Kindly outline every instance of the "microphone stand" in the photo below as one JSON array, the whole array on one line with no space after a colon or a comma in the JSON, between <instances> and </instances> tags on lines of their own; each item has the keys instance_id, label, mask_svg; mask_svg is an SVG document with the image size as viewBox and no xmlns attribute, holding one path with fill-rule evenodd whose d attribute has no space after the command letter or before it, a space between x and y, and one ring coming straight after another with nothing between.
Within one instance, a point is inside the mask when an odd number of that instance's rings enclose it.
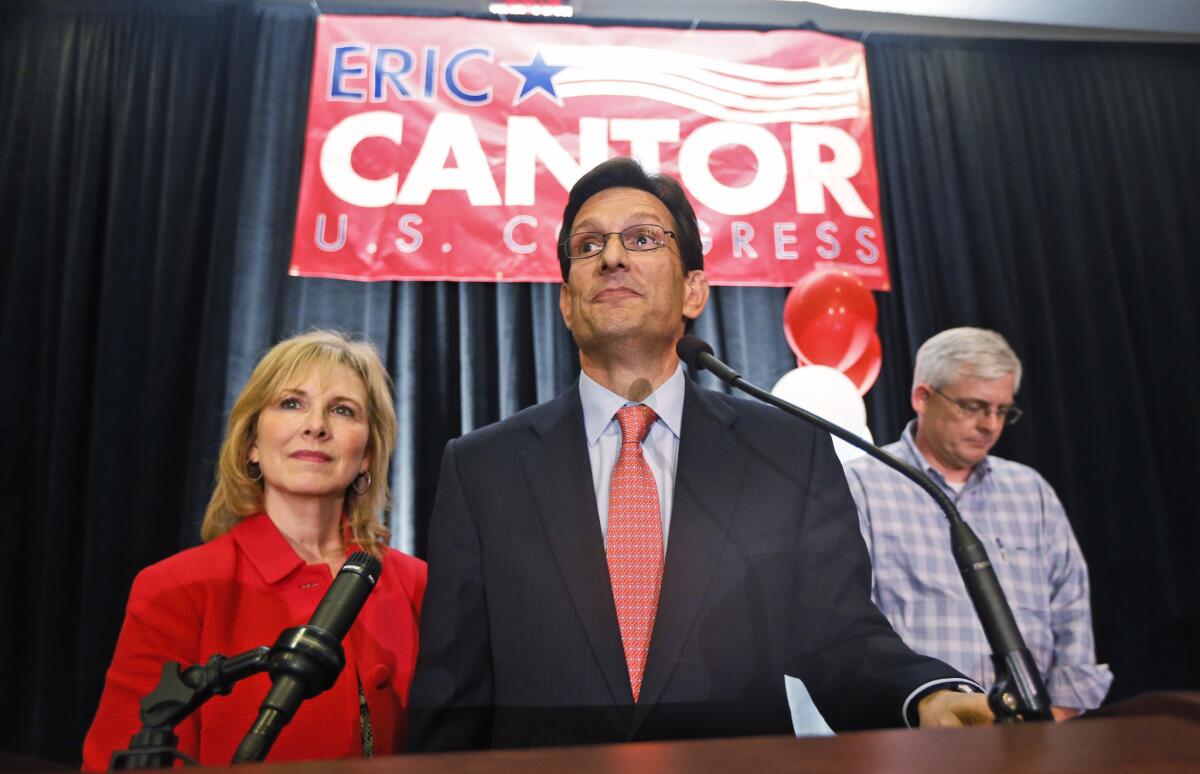
<instances>
[{"instance_id":1,"label":"microphone stand","mask_svg":"<svg viewBox=\"0 0 1200 774\"><path fill-rule=\"evenodd\" d=\"M911 480L934 499L949 520L952 551L975 610L991 649L996 679L988 695L989 706L999 723L1011 723L1026 720L1052 720L1050 703L1043 679L1022 637L982 542L964 520L944 491L919 470L900 459L843 428L786 401L746 381L735 371L713 355L708 344L691 336L704 348L692 359L683 353L686 337L678 347L684 360L693 368L707 369L725 383L822 429L856 447Z\"/></svg>"},{"instance_id":2,"label":"microphone stand","mask_svg":"<svg viewBox=\"0 0 1200 774\"><path fill-rule=\"evenodd\" d=\"M271 649L265 646L260 646L231 658L216 653L203 665L192 666L182 671L178 662L165 663L159 683L153 691L140 701L140 713L143 724L142 729L132 737L129 749L114 751L110 760L109 770L153 769L171 767L177 759L188 765L199 765L197 761L178 749L178 737L174 732L175 727L214 695L228 695L235 683L245 678L269 670Z\"/></svg>"}]
</instances>

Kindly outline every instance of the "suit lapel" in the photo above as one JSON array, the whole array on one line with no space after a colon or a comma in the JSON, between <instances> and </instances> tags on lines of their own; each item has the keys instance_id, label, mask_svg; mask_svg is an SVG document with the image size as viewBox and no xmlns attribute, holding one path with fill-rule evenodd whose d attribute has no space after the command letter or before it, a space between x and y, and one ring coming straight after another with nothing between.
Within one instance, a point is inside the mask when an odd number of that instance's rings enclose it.
<instances>
[{"instance_id":1,"label":"suit lapel","mask_svg":"<svg viewBox=\"0 0 1200 774\"><path fill-rule=\"evenodd\" d=\"M715 564L725 543L729 520L736 504L746 453L732 435L731 428L737 417L736 410L713 399L689 380L686 384L675 488L662 586L640 698L633 719L632 736L661 695L697 614Z\"/></svg>"},{"instance_id":2,"label":"suit lapel","mask_svg":"<svg viewBox=\"0 0 1200 774\"><path fill-rule=\"evenodd\" d=\"M541 439L522 454L522 464L542 522L561 572L617 707L632 707L632 693L618 626L591 475L580 399L577 387L557 399L532 425Z\"/></svg>"}]
</instances>

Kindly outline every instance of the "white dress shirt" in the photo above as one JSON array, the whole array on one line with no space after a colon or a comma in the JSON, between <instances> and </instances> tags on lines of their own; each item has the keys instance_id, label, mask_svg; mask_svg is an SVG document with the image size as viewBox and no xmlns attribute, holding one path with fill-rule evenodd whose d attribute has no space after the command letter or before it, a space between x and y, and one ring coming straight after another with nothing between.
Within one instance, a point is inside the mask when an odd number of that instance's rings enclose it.
<instances>
[{"instance_id":1,"label":"white dress shirt","mask_svg":"<svg viewBox=\"0 0 1200 774\"><path fill-rule=\"evenodd\" d=\"M655 410L657 417L642 445L643 455L653 474L659 497L664 553L667 545L674 488L684 396L685 378L681 362L673 375L641 403ZM607 547L608 505L611 474L620 453L622 434L615 415L618 409L626 405L638 405L612 392L581 372L579 386L587 444L602 536Z\"/></svg>"}]
</instances>

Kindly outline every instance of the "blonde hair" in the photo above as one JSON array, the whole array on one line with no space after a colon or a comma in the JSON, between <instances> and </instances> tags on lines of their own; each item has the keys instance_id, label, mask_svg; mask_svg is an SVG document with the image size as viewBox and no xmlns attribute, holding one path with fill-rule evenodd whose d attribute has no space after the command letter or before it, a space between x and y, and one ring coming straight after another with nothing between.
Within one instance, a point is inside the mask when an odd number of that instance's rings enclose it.
<instances>
[{"instance_id":1,"label":"blonde hair","mask_svg":"<svg viewBox=\"0 0 1200 774\"><path fill-rule=\"evenodd\" d=\"M396 416L389 377L374 346L331 330L315 330L282 341L269 350L258 363L230 411L219 457L215 485L201 528L201 539L209 541L228 531L244 518L263 510L263 481L251 478L248 471L249 453L256 439L257 423L261 411L291 385L294 375L305 374L315 367L325 375L338 365L347 367L361 378L366 392L368 435L365 453L369 458L370 485L361 496L348 487L344 504L353 543L372 554L381 555L390 538L390 531L380 520L379 516L390 500L387 473L396 433Z\"/></svg>"}]
</instances>

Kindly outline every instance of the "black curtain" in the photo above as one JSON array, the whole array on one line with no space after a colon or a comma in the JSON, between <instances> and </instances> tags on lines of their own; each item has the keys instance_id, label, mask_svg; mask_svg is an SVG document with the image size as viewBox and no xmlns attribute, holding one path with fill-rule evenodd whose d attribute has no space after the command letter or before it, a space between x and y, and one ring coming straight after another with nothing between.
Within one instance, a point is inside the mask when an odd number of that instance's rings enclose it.
<instances>
[{"instance_id":1,"label":"black curtain","mask_svg":"<svg viewBox=\"0 0 1200 774\"><path fill-rule=\"evenodd\" d=\"M0 704L0 748L77 763L83 731L95 704L133 571L196 537L183 526L189 479L212 477L195 445L212 443L192 422L222 376L224 344L216 342L225 328L230 267L215 236L232 225L222 198L229 168L231 84L228 55L234 35L232 6L180 3L161 10L148 3L116 8L84 4L5 5L0 26L0 318L0 401L4 436L0 480L5 529L0 574L0 618L4 623L3 681L12 698ZM219 418L205 416L204 430L218 426Z\"/></svg>"},{"instance_id":2,"label":"black curtain","mask_svg":"<svg viewBox=\"0 0 1200 774\"><path fill-rule=\"evenodd\" d=\"M0 749L74 763L96 703L135 571L197 540L226 409L261 353L277 339L303 329L326 324L367 336L380 347L396 380L400 427L392 474L395 544L420 555L442 447L448 439L560 392L576 378L575 351L558 318L556 286L439 283L358 283L286 277L313 43L313 8L291 0L48 0L0 8L0 403L5 443L0 462L0 498L6 531L0 562L5 701L0 711ZM1020 399L1030 415L1006 435L1001 452L1040 468L1063 496L1091 564L1099 648L1118 675L1112 697L1159 687L1198 687L1196 569L1186 559L1200 544L1185 489L1199 462L1188 437L1200 421L1195 385L1200 359L1195 318L1197 190L1197 47L1071 45L875 37L866 41L895 292L879 296L885 370L868 400L875 437L891 441L905 421L912 354L925 337L948 325L983 324L1009 335L1028 368ZM780 331L783 290L721 288L696 329L749 378L768 387L794 364Z\"/></svg>"}]
</instances>

